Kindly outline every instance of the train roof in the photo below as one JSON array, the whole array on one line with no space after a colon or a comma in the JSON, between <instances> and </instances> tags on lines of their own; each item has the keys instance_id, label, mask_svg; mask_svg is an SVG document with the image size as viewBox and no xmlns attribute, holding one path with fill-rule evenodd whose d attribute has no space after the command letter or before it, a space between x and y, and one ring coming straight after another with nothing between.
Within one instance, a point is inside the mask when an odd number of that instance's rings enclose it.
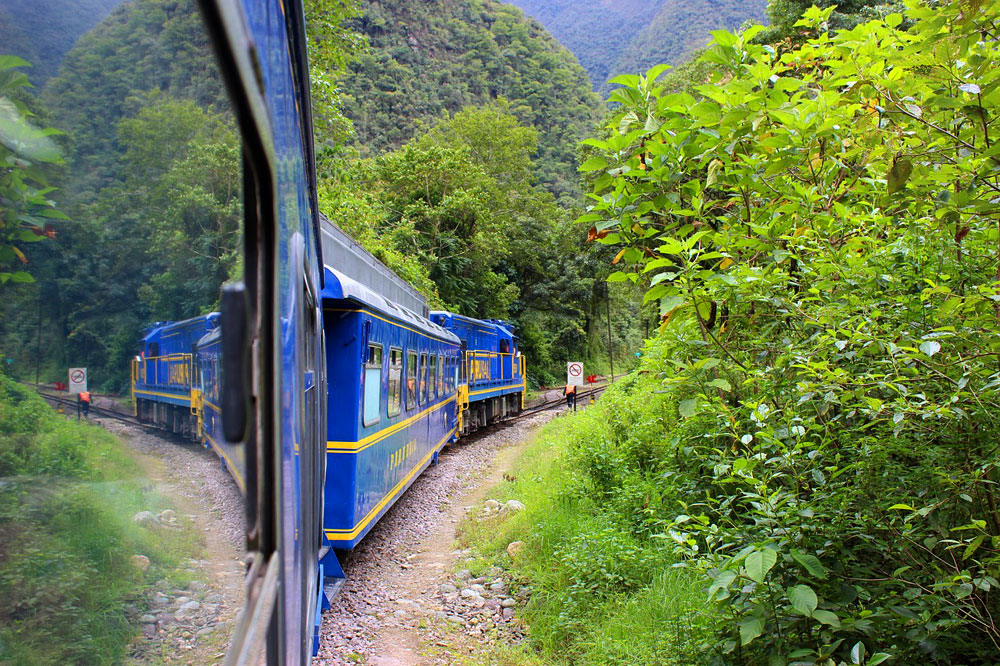
<instances>
[{"instance_id":1,"label":"train roof","mask_svg":"<svg viewBox=\"0 0 1000 666\"><path fill-rule=\"evenodd\" d=\"M142 339L144 341L157 337L161 337L170 333L183 331L187 329L203 327L210 330L218 327L219 313L215 312L181 321L173 322L156 322L147 328Z\"/></svg>"},{"instance_id":2,"label":"train roof","mask_svg":"<svg viewBox=\"0 0 1000 666\"><path fill-rule=\"evenodd\" d=\"M450 320L458 321L484 329L490 332L498 332L502 334L513 338L517 337L513 331L513 327L507 322L501 320L493 319L481 320L455 313L444 311L432 311L430 314L432 318L439 318L446 322Z\"/></svg>"},{"instance_id":3,"label":"train roof","mask_svg":"<svg viewBox=\"0 0 1000 666\"><path fill-rule=\"evenodd\" d=\"M407 282L396 274L326 217L321 215L322 258L327 266L336 266L340 273L363 285L373 292L378 294L391 303L395 303L425 318L429 317L429 307L426 298Z\"/></svg>"},{"instance_id":4,"label":"train roof","mask_svg":"<svg viewBox=\"0 0 1000 666\"><path fill-rule=\"evenodd\" d=\"M461 343L460 339L452 332L423 316L387 299L381 294L336 269L326 266L324 270L324 286L322 294L323 301L351 301L377 313L390 317L400 323L416 329L421 332L457 345Z\"/></svg>"}]
</instances>

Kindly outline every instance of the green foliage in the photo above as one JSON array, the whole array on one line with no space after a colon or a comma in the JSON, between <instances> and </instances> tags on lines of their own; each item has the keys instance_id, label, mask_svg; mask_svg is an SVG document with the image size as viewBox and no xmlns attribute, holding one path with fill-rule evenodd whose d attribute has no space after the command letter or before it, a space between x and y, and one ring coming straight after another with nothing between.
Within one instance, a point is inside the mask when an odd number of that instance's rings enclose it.
<instances>
[{"instance_id":1,"label":"green foliage","mask_svg":"<svg viewBox=\"0 0 1000 666\"><path fill-rule=\"evenodd\" d=\"M525 19L517 9L494 0L467 0L429 3L418 0L384 3L369 0L363 4L363 15L351 25L368 38L372 49L351 63L344 82L346 115L353 121L361 151L373 154L401 147L447 112L456 112L466 106L484 106L499 97L505 97L521 125L532 126L538 131L538 158L535 163L539 180L555 194L579 192L574 171L576 143L588 133L600 114L600 99L590 91L586 74L547 33Z\"/></svg>"},{"instance_id":2,"label":"green foliage","mask_svg":"<svg viewBox=\"0 0 1000 666\"><path fill-rule=\"evenodd\" d=\"M367 48L367 42L361 34L347 27L347 20L360 14L359 0L305 0L306 15L314 136L317 146L318 169L323 169L323 163L334 157L353 134L353 126L343 112L343 91L340 84L348 63Z\"/></svg>"},{"instance_id":3,"label":"green foliage","mask_svg":"<svg viewBox=\"0 0 1000 666\"><path fill-rule=\"evenodd\" d=\"M136 511L168 509L161 498L149 491L120 441L100 428L75 423L55 414L36 394L0 375L0 551L0 594L5 601L0 610L0 660L10 664L119 663L126 657L128 644L137 633L136 617L126 607L138 603L158 579L173 574L183 559L194 555L196 534L188 529L163 533L133 524L132 517ZM130 561L135 553L147 556L152 564L144 573Z\"/></svg>"},{"instance_id":4,"label":"green foliage","mask_svg":"<svg viewBox=\"0 0 1000 666\"><path fill-rule=\"evenodd\" d=\"M13 372L22 376L39 364L43 379L61 379L67 365L89 366L94 388L123 390L128 382L128 364L144 326L153 321L189 317L213 308L221 282L240 271L238 256L242 182L238 140L202 22L191 0L139 0L117 9L79 39L39 97L25 102L66 134L60 138L68 166L59 176L60 190L50 195L75 221L60 231L58 244L38 243L25 250L39 284L10 289L10 297L0 304L0 348L16 361ZM331 58L335 48L328 45L325 52Z\"/></svg>"},{"instance_id":5,"label":"green foliage","mask_svg":"<svg viewBox=\"0 0 1000 666\"><path fill-rule=\"evenodd\" d=\"M558 417L544 427L515 463L507 481L491 493L497 500L516 499L527 505L525 511L482 520L467 520L461 527L462 540L499 565L511 569L512 579L532 592L523 616L530 629L531 644L524 649L544 664L602 666L606 664L690 666L705 663L699 647L711 638L705 608L703 575L688 568L680 568L669 544L652 537L650 529L638 528L670 502L654 492L658 481L663 485L659 468L642 469L651 454L665 449L661 438L666 402L656 378L647 375L629 377L622 388L606 392L597 406L567 418ZM513 540L525 541L525 547L512 562L505 549Z\"/></svg>"},{"instance_id":6,"label":"green foliage","mask_svg":"<svg viewBox=\"0 0 1000 666\"><path fill-rule=\"evenodd\" d=\"M122 0L75 0L68 2L61 0L5 0L0 8L0 33L3 37L3 53L19 55L36 65L29 75L34 86L41 87L55 74L62 59L80 36L91 29L113 9L121 4Z\"/></svg>"},{"instance_id":7,"label":"green foliage","mask_svg":"<svg viewBox=\"0 0 1000 666\"><path fill-rule=\"evenodd\" d=\"M617 435L582 456L592 490L619 502L647 479L629 470L655 470L662 507L650 502L645 528L712 579L708 600L718 604L711 655L727 663L895 663L990 664L995 658L1000 528L995 499L998 320L997 194L1000 190L998 148L990 121L1000 108L999 7L910 1L908 11L831 34L825 31L833 10L809 9L799 27L815 37L787 53L751 43L757 32L719 33L703 57L718 74L693 95L666 92L656 82L660 70L625 79L611 98L622 106L582 169L593 176L592 206L580 220L607 234L601 241L619 249L621 270L610 279L638 284L660 308L665 339L646 366L676 403L662 412L663 447L645 436Z\"/></svg>"},{"instance_id":8,"label":"green foliage","mask_svg":"<svg viewBox=\"0 0 1000 666\"><path fill-rule=\"evenodd\" d=\"M904 12L904 3L900 0L768 0L767 13L769 20L769 27L761 33L759 42L772 43L787 39L797 42L801 40L804 26L796 24L812 6L832 10L826 19L827 27L831 30L850 29L863 22L895 12Z\"/></svg>"},{"instance_id":9,"label":"green foliage","mask_svg":"<svg viewBox=\"0 0 1000 666\"><path fill-rule=\"evenodd\" d=\"M37 129L28 120L34 115L25 102L15 95L22 89L30 86L26 75L18 70L31 64L15 56L0 56L0 288L9 282L25 283L34 281L32 275L20 267L29 262L23 248L26 243L35 243L54 236L53 221L69 219L56 208L50 196L54 189L48 185L48 172L52 166L64 163L60 152L50 137L60 133L54 129Z\"/></svg>"},{"instance_id":10,"label":"green foliage","mask_svg":"<svg viewBox=\"0 0 1000 666\"><path fill-rule=\"evenodd\" d=\"M579 231L566 208L557 204L550 193L533 185L536 130L519 122L508 102L501 98L491 105L458 110L396 152L362 162L321 183L321 207L327 215L395 271L413 283L436 306L471 316L511 318L521 339L521 350L529 360L529 372L537 382L550 383L565 372L560 366L572 357L606 356L603 345L593 354L587 352L604 300L595 298L595 288L601 287L595 276L606 272L607 251L580 247Z\"/></svg>"}]
</instances>

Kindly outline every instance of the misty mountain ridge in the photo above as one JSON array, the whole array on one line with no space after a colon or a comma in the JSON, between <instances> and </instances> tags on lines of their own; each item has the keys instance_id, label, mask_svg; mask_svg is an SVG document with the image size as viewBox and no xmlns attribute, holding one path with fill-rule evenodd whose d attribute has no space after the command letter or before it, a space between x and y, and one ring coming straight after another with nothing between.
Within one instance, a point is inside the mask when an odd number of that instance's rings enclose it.
<instances>
[{"instance_id":1,"label":"misty mountain ridge","mask_svg":"<svg viewBox=\"0 0 1000 666\"><path fill-rule=\"evenodd\" d=\"M681 65L710 40L710 31L723 28L734 31L747 22L767 23L766 0L506 0L539 22L561 43L574 53L588 74L595 90L608 90L607 80L619 74L644 71L657 64Z\"/></svg>"}]
</instances>

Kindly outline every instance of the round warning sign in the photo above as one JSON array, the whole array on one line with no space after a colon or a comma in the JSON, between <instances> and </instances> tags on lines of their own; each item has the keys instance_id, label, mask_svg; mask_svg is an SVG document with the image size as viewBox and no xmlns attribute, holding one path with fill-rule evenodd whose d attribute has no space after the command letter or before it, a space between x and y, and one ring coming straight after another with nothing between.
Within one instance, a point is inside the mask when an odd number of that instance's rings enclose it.
<instances>
[{"instance_id":1,"label":"round warning sign","mask_svg":"<svg viewBox=\"0 0 1000 666\"><path fill-rule=\"evenodd\" d=\"M580 362L569 362L567 365L567 384L578 386L583 385L583 364Z\"/></svg>"},{"instance_id":2,"label":"round warning sign","mask_svg":"<svg viewBox=\"0 0 1000 666\"><path fill-rule=\"evenodd\" d=\"M87 368L70 368L68 373L69 383L69 392L74 393L87 392Z\"/></svg>"}]
</instances>

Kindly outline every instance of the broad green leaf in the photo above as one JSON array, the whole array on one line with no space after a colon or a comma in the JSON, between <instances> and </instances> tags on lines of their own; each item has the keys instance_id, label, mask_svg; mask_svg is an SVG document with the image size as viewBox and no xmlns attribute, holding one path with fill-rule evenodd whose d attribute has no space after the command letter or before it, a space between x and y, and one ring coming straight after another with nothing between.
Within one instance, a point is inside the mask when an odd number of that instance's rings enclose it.
<instances>
[{"instance_id":1,"label":"broad green leaf","mask_svg":"<svg viewBox=\"0 0 1000 666\"><path fill-rule=\"evenodd\" d=\"M935 340L929 340L919 344L919 350L929 357L935 356L934 355L941 350L941 344Z\"/></svg>"},{"instance_id":2,"label":"broad green leaf","mask_svg":"<svg viewBox=\"0 0 1000 666\"><path fill-rule=\"evenodd\" d=\"M827 570L816 555L803 553L797 549L791 551L790 554L794 561L804 568L809 574L821 580L827 578Z\"/></svg>"},{"instance_id":3,"label":"broad green leaf","mask_svg":"<svg viewBox=\"0 0 1000 666\"><path fill-rule=\"evenodd\" d=\"M594 171L602 169L608 166L608 164L604 157L594 156L589 158L581 164L578 170L582 172Z\"/></svg>"},{"instance_id":4,"label":"broad green leaf","mask_svg":"<svg viewBox=\"0 0 1000 666\"><path fill-rule=\"evenodd\" d=\"M912 173L913 169L912 163L909 159L901 157L894 160L893 164L889 171L887 176L888 188L888 193L893 194L902 190Z\"/></svg>"},{"instance_id":5,"label":"broad green leaf","mask_svg":"<svg viewBox=\"0 0 1000 666\"><path fill-rule=\"evenodd\" d=\"M866 666L877 666L882 663L891 658L890 654L880 652L872 655L868 661Z\"/></svg>"},{"instance_id":6,"label":"broad green leaf","mask_svg":"<svg viewBox=\"0 0 1000 666\"><path fill-rule=\"evenodd\" d=\"M11 55L0 55L0 70L5 70L17 67L30 67L31 63L17 56Z\"/></svg>"},{"instance_id":7,"label":"broad green leaf","mask_svg":"<svg viewBox=\"0 0 1000 666\"><path fill-rule=\"evenodd\" d=\"M887 510L897 510L916 511L913 507L908 504L898 503L889 507Z\"/></svg>"},{"instance_id":8,"label":"broad green leaf","mask_svg":"<svg viewBox=\"0 0 1000 666\"><path fill-rule=\"evenodd\" d=\"M822 623L838 629L841 625L840 620L836 614L830 611L822 610L817 610L813 612L812 617Z\"/></svg>"},{"instance_id":9,"label":"broad green leaf","mask_svg":"<svg viewBox=\"0 0 1000 666\"><path fill-rule=\"evenodd\" d=\"M690 418L696 415L699 404L699 399L695 398L692 398L681 401L678 406L679 412L683 418Z\"/></svg>"},{"instance_id":10,"label":"broad green leaf","mask_svg":"<svg viewBox=\"0 0 1000 666\"><path fill-rule=\"evenodd\" d=\"M864 663L865 655L865 647L862 642L858 641L852 648L850 653L853 664L857 664L860 665Z\"/></svg>"},{"instance_id":11,"label":"broad green leaf","mask_svg":"<svg viewBox=\"0 0 1000 666\"><path fill-rule=\"evenodd\" d=\"M751 579L759 583L763 583L767 574L775 564L777 560L777 555L776 551L765 548L766 549L756 551L747 556L745 562L745 566L747 574Z\"/></svg>"},{"instance_id":12,"label":"broad green leaf","mask_svg":"<svg viewBox=\"0 0 1000 666\"><path fill-rule=\"evenodd\" d=\"M649 82L654 82L666 71L673 68L670 64L659 64L649 69L646 73L646 77Z\"/></svg>"},{"instance_id":13,"label":"broad green leaf","mask_svg":"<svg viewBox=\"0 0 1000 666\"><path fill-rule=\"evenodd\" d=\"M732 390L732 385L725 379L721 378L717 378L709 382L709 386L721 389L722 391L729 392Z\"/></svg>"},{"instance_id":14,"label":"broad green leaf","mask_svg":"<svg viewBox=\"0 0 1000 666\"><path fill-rule=\"evenodd\" d=\"M726 30L714 30L710 32L716 43L724 47L732 47L738 42L736 35Z\"/></svg>"},{"instance_id":15,"label":"broad green leaf","mask_svg":"<svg viewBox=\"0 0 1000 666\"><path fill-rule=\"evenodd\" d=\"M818 599L814 590L807 585L801 584L788 589L787 596L793 607L802 614L808 617L815 611L818 605Z\"/></svg>"},{"instance_id":16,"label":"broad green leaf","mask_svg":"<svg viewBox=\"0 0 1000 666\"><path fill-rule=\"evenodd\" d=\"M742 646L746 646L763 633L765 623L763 618L754 616L750 616L743 619L739 625L741 641Z\"/></svg>"}]
</instances>

